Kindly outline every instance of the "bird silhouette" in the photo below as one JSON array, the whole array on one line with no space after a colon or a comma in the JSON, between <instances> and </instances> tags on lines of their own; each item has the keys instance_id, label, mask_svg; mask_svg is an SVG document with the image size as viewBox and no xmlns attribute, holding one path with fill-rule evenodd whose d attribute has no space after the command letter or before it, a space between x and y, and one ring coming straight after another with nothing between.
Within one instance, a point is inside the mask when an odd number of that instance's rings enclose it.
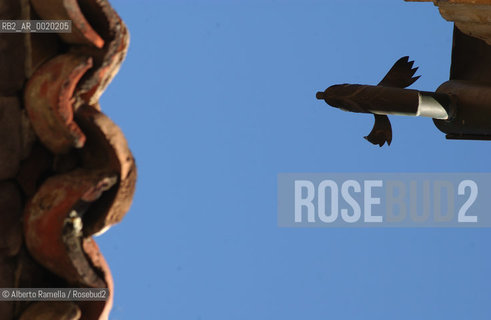
<instances>
[{"instance_id":1,"label":"bird silhouette","mask_svg":"<svg viewBox=\"0 0 491 320\"><path fill-rule=\"evenodd\" d=\"M385 88L397 88L402 89L407 87L414 83L420 76L413 76L418 68L413 68L414 61L409 61L409 57L407 56L401 58L395 63L382 80L378 83L376 87L372 86L346 84L334 85L328 88L323 92L317 92L316 96L318 100L323 100L331 106L347 111L361 113L373 113L375 120L374 125L370 133L364 138L373 144L382 147L386 142L390 146L392 139L392 130L390 122L386 114L377 114L377 110L383 109L376 104L382 104L389 103L387 97L394 96L401 93L400 91L392 91ZM413 100L407 102L408 113L416 113L418 102Z\"/></svg>"}]
</instances>

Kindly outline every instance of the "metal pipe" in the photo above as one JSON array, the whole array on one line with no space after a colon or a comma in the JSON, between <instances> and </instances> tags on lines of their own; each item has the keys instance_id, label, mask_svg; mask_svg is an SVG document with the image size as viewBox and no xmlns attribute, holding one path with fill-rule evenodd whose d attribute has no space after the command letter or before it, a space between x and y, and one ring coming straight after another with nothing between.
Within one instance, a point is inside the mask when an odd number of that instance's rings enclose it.
<instances>
[{"instance_id":1,"label":"metal pipe","mask_svg":"<svg viewBox=\"0 0 491 320\"><path fill-rule=\"evenodd\" d=\"M450 118L452 113L450 96L446 94L393 87L350 84L343 84L330 87L323 92L317 92L317 98L325 100L328 104L346 111L365 113L371 113L381 115L392 115L421 116L445 120Z\"/></svg>"}]
</instances>

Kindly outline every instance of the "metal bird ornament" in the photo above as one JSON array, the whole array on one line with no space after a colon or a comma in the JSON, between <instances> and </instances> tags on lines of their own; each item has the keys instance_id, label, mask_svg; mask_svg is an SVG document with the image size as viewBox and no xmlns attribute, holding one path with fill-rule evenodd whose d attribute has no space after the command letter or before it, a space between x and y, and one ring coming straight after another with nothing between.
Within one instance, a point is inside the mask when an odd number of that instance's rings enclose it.
<instances>
[{"instance_id":1,"label":"metal bird ornament","mask_svg":"<svg viewBox=\"0 0 491 320\"><path fill-rule=\"evenodd\" d=\"M410 101L403 103L403 109L398 112L387 110L390 106L391 101L395 102L398 100L395 96L401 93L397 90L389 90L392 88L402 89L407 87L414 83L420 76L413 77L418 68L413 68L414 61L409 61L409 57L406 56L399 59L388 72L379 84L375 86L352 84L346 84L334 85L328 88L323 92L317 92L316 96L318 100L323 100L331 106L347 111L361 113L373 113L375 120L374 125L370 133L364 138L373 144L383 146L386 141L389 146L392 140L392 130L390 122L386 114L401 114L410 113L415 110L416 105ZM397 109L401 109L400 105Z\"/></svg>"},{"instance_id":2,"label":"metal bird ornament","mask_svg":"<svg viewBox=\"0 0 491 320\"><path fill-rule=\"evenodd\" d=\"M434 92L405 89L419 78L414 76L417 68L413 68L413 63L407 56L398 60L379 84L375 86L369 85L347 84L335 85L328 88L323 92L317 92L316 97L334 107L347 111L373 114L375 118L375 123L371 132L365 138L370 142L376 145L383 146L386 142L389 146L392 141L392 129L387 116L394 114L398 115L430 117L438 129L446 134L446 139L477 140L491 140L491 45L482 40L464 33L454 26L452 56L450 71L450 79L439 86Z\"/></svg>"}]
</instances>

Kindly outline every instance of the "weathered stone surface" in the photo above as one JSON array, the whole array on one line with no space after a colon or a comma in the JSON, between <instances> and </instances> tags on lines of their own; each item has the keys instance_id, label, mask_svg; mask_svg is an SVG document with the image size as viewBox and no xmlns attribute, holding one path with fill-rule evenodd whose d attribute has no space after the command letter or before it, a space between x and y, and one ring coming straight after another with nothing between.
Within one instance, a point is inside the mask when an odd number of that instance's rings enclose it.
<instances>
[{"instance_id":1,"label":"weathered stone surface","mask_svg":"<svg viewBox=\"0 0 491 320\"><path fill-rule=\"evenodd\" d=\"M464 33L468 35L485 41L486 43L491 45L491 0L409 0L404 1L429 2L433 2L439 9L441 16L448 21L455 22L455 26Z\"/></svg>"},{"instance_id":2,"label":"weathered stone surface","mask_svg":"<svg viewBox=\"0 0 491 320\"><path fill-rule=\"evenodd\" d=\"M440 14L448 21L454 21L457 28L466 34L470 36L484 40L487 44L491 44L491 1L484 5L485 1L480 3L482 4L468 3L445 2L439 1L436 3L439 7Z\"/></svg>"},{"instance_id":3,"label":"weathered stone surface","mask_svg":"<svg viewBox=\"0 0 491 320\"><path fill-rule=\"evenodd\" d=\"M13 97L0 97L0 181L14 177L18 171L22 155L21 115L21 111L18 98Z\"/></svg>"}]
</instances>

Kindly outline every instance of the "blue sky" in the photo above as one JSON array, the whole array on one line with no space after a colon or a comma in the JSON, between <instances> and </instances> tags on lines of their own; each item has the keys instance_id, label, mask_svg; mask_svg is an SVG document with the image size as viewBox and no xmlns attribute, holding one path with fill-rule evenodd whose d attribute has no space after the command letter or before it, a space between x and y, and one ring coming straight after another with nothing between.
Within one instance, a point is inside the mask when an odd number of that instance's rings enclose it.
<instances>
[{"instance_id":1,"label":"blue sky","mask_svg":"<svg viewBox=\"0 0 491 320\"><path fill-rule=\"evenodd\" d=\"M133 205L123 222L96 239L113 271L116 293L111 319L257 319L490 319L491 311L489 306L491 261L487 244L491 239L488 229L290 229L277 227L276 179L279 172L488 172L487 142L447 141L429 119L392 116L393 138L391 147L375 147L363 139L373 124L373 116L341 112L315 99L315 92L337 83L377 84L397 59L408 54L414 60L422 76L411 88L432 91L448 79L453 25L443 20L432 3L408 3L401 1L308 1L292 0L218 1L112 0L113 5L129 27L132 39L126 61L101 100L102 109L122 128L137 159L139 178Z\"/></svg>"}]
</instances>

